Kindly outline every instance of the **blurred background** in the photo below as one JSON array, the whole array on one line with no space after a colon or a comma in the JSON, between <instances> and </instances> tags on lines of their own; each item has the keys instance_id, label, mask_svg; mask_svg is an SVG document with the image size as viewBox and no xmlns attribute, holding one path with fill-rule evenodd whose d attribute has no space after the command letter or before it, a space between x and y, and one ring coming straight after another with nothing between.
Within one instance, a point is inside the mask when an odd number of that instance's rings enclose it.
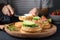
<instances>
[{"instance_id":1,"label":"blurred background","mask_svg":"<svg viewBox=\"0 0 60 40\"><path fill-rule=\"evenodd\" d=\"M54 7L52 8L56 9L60 9L60 0L53 0Z\"/></svg>"}]
</instances>

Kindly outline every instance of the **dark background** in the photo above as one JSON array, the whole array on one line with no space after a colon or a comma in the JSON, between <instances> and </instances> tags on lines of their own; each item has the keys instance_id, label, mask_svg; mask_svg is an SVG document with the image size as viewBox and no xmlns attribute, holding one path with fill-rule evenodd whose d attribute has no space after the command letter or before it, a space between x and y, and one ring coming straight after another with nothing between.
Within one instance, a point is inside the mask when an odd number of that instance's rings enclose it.
<instances>
[{"instance_id":1,"label":"dark background","mask_svg":"<svg viewBox=\"0 0 60 40\"><path fill-rule=\"evenodd\" d=\"M60 0L53 0L54 9L60 9Z\"/></svg>"}]
</instances>

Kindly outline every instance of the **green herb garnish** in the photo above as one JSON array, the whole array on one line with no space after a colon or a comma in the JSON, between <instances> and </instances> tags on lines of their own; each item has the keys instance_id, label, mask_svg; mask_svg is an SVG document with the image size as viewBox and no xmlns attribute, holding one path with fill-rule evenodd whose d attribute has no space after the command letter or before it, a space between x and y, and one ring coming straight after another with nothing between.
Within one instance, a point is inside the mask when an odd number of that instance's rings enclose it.
<instances>
[{"instance_id":1,"label":"green herb garnish","mask_svg":"<svg viewBox=\"0 0 60 40\"><path fill-rule=\"evenodd\" d=\"M9 25L8 29L11 31L12 31L16 28L12 25Z\"/></svg>"},{"instance_id":2,"label":"green herb garnish","mask_svg":"<svg viewBox=\"0 0 60 40\"><path fill-rule=\"evenodd\" d=\"M19 29L17 28L13 25L9 25L8 29L11 31L17 31Z\"/></svg>"}]
</instances>

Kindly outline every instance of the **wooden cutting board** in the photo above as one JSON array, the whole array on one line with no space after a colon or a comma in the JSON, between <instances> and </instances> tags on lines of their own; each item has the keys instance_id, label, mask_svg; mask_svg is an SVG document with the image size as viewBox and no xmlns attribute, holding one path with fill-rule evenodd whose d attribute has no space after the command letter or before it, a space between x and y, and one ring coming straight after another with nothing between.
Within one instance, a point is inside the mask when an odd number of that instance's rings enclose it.
<instances>
[{"instance_id":1,"label":"wooden cutting board","mask_svg":"<svg viewBox=\"0 0 60 40\"><path fill-rule=\"evenodd\" d=\"M12 36L25 38L38 38L47 37L52 35L56 33L57 29L58 28L54 25L53 24L52 28L44 30L43 32L35 33L23 33L20 31L10 31L9 28L8 30L6 25L5 25L0 25L0 30L1 28L3 31L3 27L6 32L7 33Z\"/></svg>"}]
</instances>

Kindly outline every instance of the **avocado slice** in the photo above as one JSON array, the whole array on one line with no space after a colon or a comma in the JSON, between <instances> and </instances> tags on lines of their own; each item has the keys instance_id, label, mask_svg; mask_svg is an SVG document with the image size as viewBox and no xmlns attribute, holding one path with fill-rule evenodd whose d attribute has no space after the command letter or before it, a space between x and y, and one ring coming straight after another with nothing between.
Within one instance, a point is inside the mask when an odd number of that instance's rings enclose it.
<instances>
[{"instance_id":1,"label":"avocado slice","mask_svg":"<svg viewBox=\"0 0 60 40\"><path fill-rule=\"evenodd\" d=\"M39 20L41 18L38 16L33 17L34 20Z\"/></svg>"},{"instance_id":2,"label":"avocado slice","mask_svg":"<svg viewBox=\"0 0 60 40\"><path fill-rule=\"evenodd\" d=\"M38 25L31 21L24 21L23 24L23 26L28 27L38 27Z\"/></svg>"},{"instance_id":3,"label":"avocado slice","mask_svg":"<svg viewBox=\"0 0 60 40\"><path fill-rule=\"evenodd\" d=\"M23 24L26 25L34 25L36 23L29 21L24 21Z\"/></svg>"}]
</instances>

